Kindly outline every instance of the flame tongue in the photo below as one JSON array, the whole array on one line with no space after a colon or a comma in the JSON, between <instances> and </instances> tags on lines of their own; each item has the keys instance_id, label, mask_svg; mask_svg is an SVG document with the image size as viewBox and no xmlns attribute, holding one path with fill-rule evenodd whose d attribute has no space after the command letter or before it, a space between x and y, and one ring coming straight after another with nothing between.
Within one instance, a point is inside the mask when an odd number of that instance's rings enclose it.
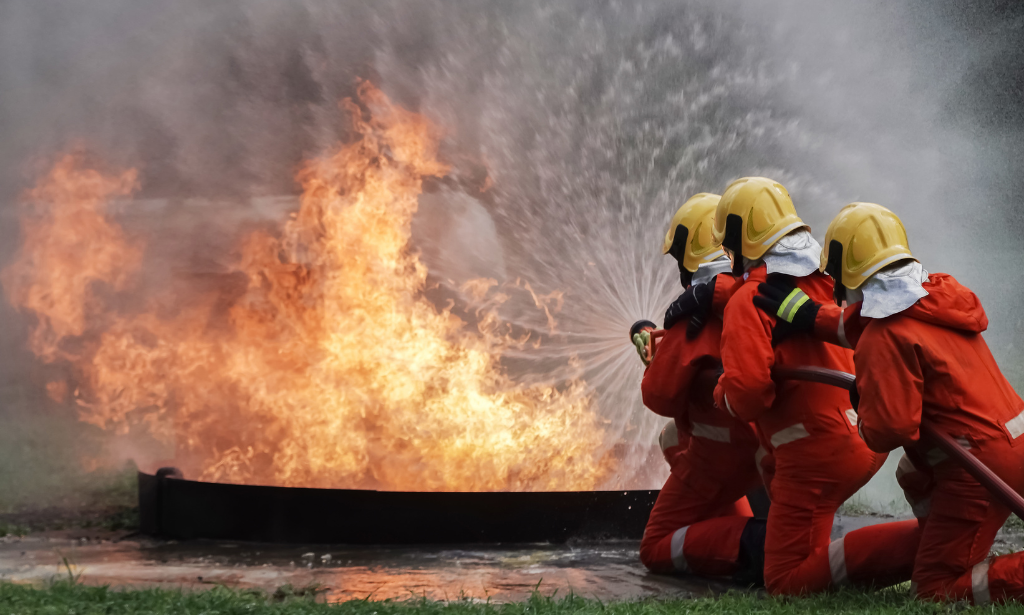
<instances>
[{"instance_id":1,"label":"flame tongue","mask_svg":"<svg viewBox=\"0 0 1024 615\"><path fill-rule=\"evenodd\" d=\"M423 177L444 175L448 169L436 157L440 134L423 118L391 104L381 92L364 83L359 98L372 114L366 121L354 101L343 101L360 137L328 157L308 162L298 176L303 189L299 210L277 236L257 231L244 240L237 268L247 285L227 310L227 327L210 326L219 309L216 292L180 305L172 318L150 312L123 314L109 307L100 316L90 316L88 306L100 300L97 285L120 289L138 266L139 252L103 210L107 201L134 188L134 173L107 179L66 157L29 195L29 201L47 203L53 214L25 227L23 250L2 278L14 303L37 314L31 349L46 361L70 360L82 385L78 400L82 420L122 431L139 419L197 463L203 479L302 486L420 490L574 490L595 488L610 471L611 460L602 455L604 435L580 381L557 387L516 385L499 366L500 355L511 341L487 328L470 333L458 319L421 297L428 272L408 246ZM78 235L64 214L81 211L100 232ZM59 259L46 258L53 245L66 245L72 253ZM74 354L62 349L82 337L93 340Z\"/></svg>"}]
</instances>

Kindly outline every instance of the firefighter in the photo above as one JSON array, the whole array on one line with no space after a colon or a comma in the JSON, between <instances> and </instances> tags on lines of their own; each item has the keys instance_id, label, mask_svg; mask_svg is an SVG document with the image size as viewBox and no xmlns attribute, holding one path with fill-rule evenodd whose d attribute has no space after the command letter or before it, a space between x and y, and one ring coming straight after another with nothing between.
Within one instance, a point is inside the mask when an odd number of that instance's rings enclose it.
<instances>
[{"instance_id":1,"label":"firefighter","mask_svg":"<svg viewBox=\"0 0 1024 615\"><path fill-rule=\"evenodd\" d=\"M787 190L778 183L763 177L746 177L732 183L721 198L715 215L714 241L723 246L740 281L724 309L721 352L724 371L714 392L716 405L742 421L754 421L762 447L774 460L774 474L766 485L773 503L768 519L764 573L766 586L771 594L796 595L820 591L847 583L882 586L909 579L920 531L914 520L854 530L838 541L829 542L835 511L875 474L887 456L870 450L857 434L857 418L846 393L836 388L808 382L772 382L771 371L774 366L818 366L852 373L854 360L849 350L817 341L807 335L786 335L786 329L775 330L776 318L758 310L752 301L760 284L771 278L784 280L817 302L828 300L834 291L829 277L818 271L821 248L797 214Z\"/></svg>"},{"instance_id":2,"label":"firefighter","mask_svg":"<svg viewBox=\"0 0 1024 615\"><path fill-rule=\"evenodd\" d=\"M705 377L719 368L720 321L715 319L687 335L689 317L667 319L672 326L657 345L656 356L650 357L650 333L656 325L646 320L635 324L630 333L644 362L648 365L642 381L643 402L650 410L672 420L661 433L659 443L672 470L652 510L640 548L641 562L653 572L682 572L707 576L730 577L743 584L762 584L764 520L755 520L744 494L762 483L753 459L758 445L751 426L715 408L712 397L714 379ZM712 246L712 228L719 195L701 193L687 200L672 218L662 250L677 260L683 287L717 287L725 293L734 282L720 248Z\"/></svg>"},{"instance_id":3,"label":"firefighter","mask_svg":"<svg viewBox=\"0 0 1024 615\"><path fill-rule=\"evenodd\" d=\"M877 204L853 203L846 206L832 222L826 234L827 253L821 255L820 268L835 280L834 305L823 304L819 298L805 298L797 290L769 284L760 289L759 306L776 315L784 302L803 303L787 315L791 332L812 331L819 337L855 348L860 433L870 449L882 453L903 446L906 452L896 475L924 528L912 576L917 595L927 600L969 599L978 604L1024 598L1024 553L989 558L995 536L1010 512L961 467L920 437L922 419L949 434L1019 493L1024 487L1024 403L1002 374L982 336L989 322L978 298L948 274L928 273L910 251L904 226L894 213Z\"/></svg>"}]
</instances>

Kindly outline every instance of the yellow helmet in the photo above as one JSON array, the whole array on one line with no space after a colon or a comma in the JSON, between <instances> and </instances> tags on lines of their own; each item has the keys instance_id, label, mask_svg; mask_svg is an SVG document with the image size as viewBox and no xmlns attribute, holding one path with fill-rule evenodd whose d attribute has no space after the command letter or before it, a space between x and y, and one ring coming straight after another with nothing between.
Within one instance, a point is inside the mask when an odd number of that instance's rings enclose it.
<instances>
[{"instance_id":1,"label":"yellow helmet","mask_svg":"<svg viewBox=\"0 0 1024 615\"><path fill-rule=\"evenodd\" d=\"M723 252L712 238L715 212L721 196L713 194L700 193L686 200L672 218L663 245L663 254L670 254L679 261L680 269L684 269L692 273L696 271L699 265L723 256Z\"/></svg>"},{"instance_id":2,"label":"yellow helmet","mask_svg":"<svg viewBox=\"0 0 1024 615\"><path fill-rule=\"evenodd\" d=\"M910 251L905 227L897 215L883 206L871 203L855 202L845 206L830 224L825 236L825 248L822 252L820 270L832 276L837 287L841 285L849 289L857 289L874 274L883 268L898 261L915 258Z\"/></svg>"},{"instance_id":3,"label":"yellow helmet","mask_svg":"<svg viewBox=\"0 0 1024 615\"><path fill-rule=\"evenodd\" d=\"M807 226L797 214L788 191L780 184L765 177L745 177L732 182L725 191L717 207L713 235L715 242L732 251L736 255L737 271L741 266L742 260L739 256L754 260L759 258L780 239L792 231Z\"/></svg>"}]
</instances>

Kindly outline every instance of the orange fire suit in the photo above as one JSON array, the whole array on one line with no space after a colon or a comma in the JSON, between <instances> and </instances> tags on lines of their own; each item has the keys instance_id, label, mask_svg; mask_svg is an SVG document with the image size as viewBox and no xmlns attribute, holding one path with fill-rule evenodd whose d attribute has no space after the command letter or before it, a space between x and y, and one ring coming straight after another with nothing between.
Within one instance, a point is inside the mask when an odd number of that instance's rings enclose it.
<instances>
[{"instance_id":1,"label":"orange fire suit","mask_svg":"<svg viewBox=\"0 0 1024 615\"><path fill-rule=\"evenodd\" d=\"M883 319L867 319L856 347L861 435L872 450L884 452L903 445L917 472L901 464L900 483L907 488L917 475L917 489L930 486L930 499L909 496L917 514L925 514L924 528L912 578L919 597L933 599L971 599L978 604L1009 599L1024 600L1024 553L988 558L994 538L1010 511L957 464L919 438L922 418L954 438L1016 491L1024 489L1024 403L1004 377L981 334L989 325L978 297L947 274L931 274L923 286L930 293L907 310ZM931 480L919 480L922 473Z\"/></svg>"},{"instance_id":2,"label":"orange fire suit","mask_svg":"<svg viewBox=\"0 0 1024 615\"><path fill-rule=\"evenodd\" d=\"M858 436L855 427L857 419L846 392L831 386L802 382L786 382L776 385L770 377L773 366L818 366L852 373L852 352L798 334L773 346L772 333L775 317L764 314L753 303L758 284L768 279L764 265L750 271L725 308L722 347L724 372L715 391L716 404L741 420L755 422L761 444L775 459L774 477L766 484L773 502L768 521L765 558L765 583L770 594L803 594L821 591L848 582L879 587L909 579L920 534L916 521L883 524L854 531L830 544L832 524L837 509L875 474L887 456L872 453ZM793 281L812 299L822 304L831 300L833 287L829 278L817 272Z\"/></svg>"},{"instance_id":3,"label":"orange fire suit","mask_svg":"<svg viewBox=\"0 0 1024 615\"><path fill-rule=\"evenodd\" d=\"M705 375L720 366L719 347L722 321L713 317L695 339L686 339L687 321L679 323L665 333L643 378L642 391L644 404L657 414L674 419L675 429L667 429L662 438L662 448L671 467L671 473L660 493L648 521L640 548L640 557L646 567L655 572L686 572L707 576L731 576L740 568L742 534L753 516L745 497L746 492L762 483L754 463L758 442L751 426L715 408L712 397L713 381ZM716 281L716 292L734 285L731 275L721 274ZM760 559L758 555L756 577L760 577Z\"/></svg>"}]
</instances>

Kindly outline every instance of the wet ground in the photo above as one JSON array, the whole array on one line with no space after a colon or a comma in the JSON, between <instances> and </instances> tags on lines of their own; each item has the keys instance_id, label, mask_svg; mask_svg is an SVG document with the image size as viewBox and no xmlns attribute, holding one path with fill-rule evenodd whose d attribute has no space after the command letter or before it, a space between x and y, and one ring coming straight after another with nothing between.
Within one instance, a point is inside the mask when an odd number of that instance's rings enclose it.
<instances>
[{"instance_id":1,"label":"wet ground","mask_svg":"<svg viewBox=\"0 0 1024 615\"><path fill-rule=\"evenodd\" d=\"M198 589L220 585L242 588L258 588L271 592L290 585L293 591L314 589L329 601L371 597L375 599L423 597L434 599L470 598L503 601L524 599L536 588L545 593L574 594L606 600L651 597L695 597L713 595L736 587L707 580L649 574L638 561L638 543L630 541L589 544L505 546L377 547L286 546L205 542L182 543L157 541L137 536L103 536L39 535L0 539L0 580L35 583L75 574L83 583L121 587L178 587ZM834 535L884 520L870 517L837 517ZM996 546L1011 549L1016 543L1011 539Z\"/></svg>"}]
</instances>

